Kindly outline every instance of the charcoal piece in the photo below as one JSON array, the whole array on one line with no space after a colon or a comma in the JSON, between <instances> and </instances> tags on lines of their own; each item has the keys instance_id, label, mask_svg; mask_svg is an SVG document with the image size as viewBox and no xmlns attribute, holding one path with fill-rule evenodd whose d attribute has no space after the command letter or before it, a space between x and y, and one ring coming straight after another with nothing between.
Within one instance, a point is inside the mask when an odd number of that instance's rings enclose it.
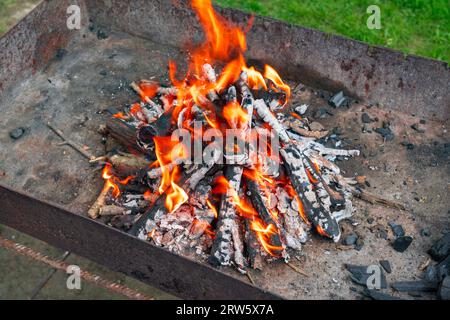
<instances>
[{"instance_id":1,"label":"charcoal piece","mask_svg":"<svg viewBox=\"0 0 450 320\"><path fill-rule=\"evenodd\" d=\"M395 137L391 129L387 128L376 128L375 131L376 132L382 136L386 141L392 141L394 138Z\"/></svg>"},{"instance_id":2,"label":"charcoal piece","mask_svg":"<svg viewBox=\"0 0 450 320\"><path fill-rule=\"evenodd\" d=\"M395 237L401 237L405 235L405 234L404 230L402 226L393 222L390 222L389 225L390 226Z\"/></svg>"},{"instance_id":3,"label":"charcoal piece","mask_svg":"<svg viewBox=\"0 0 450 320\"><path fill-rule=\"evenodd\" d=\"M380 260L379 262L380 264L386 272L390 274L392 271L390 263L388 260Z\"/></svg>"},{"instance_id":4,"label":"charcoal piece","mask_svg":"<svg viewBox=\"0 0 450 320\"><path fill-rule=\"evenodd\" d=\"M356 234L351 234L347 236L346 236L343 241L343 244L349 246L353 245L357 242L358 238Z\"/></svg>"},{"instance_id":5,"label":"charcoal piece","mask_svg":"<svg viewBox=\"0 0 450 320\"><path fill-rule=\"evenodd\" d=\"M372 278L369 278L375 274L372 272L368 272L372 270L370 270L370 266L361 266L346 264L346 269L350 272L350 276L351 280L355 283L363 286L367 286L368 282L372 280ZM382 269L380 267L380 289L383 289L387 288L387 283L385 275Z\"/></svg>"},{"instance_id":6,"label":"charcoal piece","mask_svg":"<svg viewBox=\"0 0 450 320\"><path fill-rule=\"evenodd\" d=\"M348 100L345 96L343 91L341 91L339 92L330 98L329 103L332 106L336 108L343 106L348 106L349 104Z\"/></svg>"},{"instance_id":7,"label":"charcoal piece","mask_svg":"<svg viewBox=\"0 0 450 320\"><path fill-rule=\"evenodd\" d=\"M424 133L425 131L425 130L421 124L418 123L414 124L410 127L419 133Z\"/></svg>"},{"instance_id":8,"label":"charcoal piece","mask_svg":"<svg viewBox=\"0 0 450 320\"><path fill-rule=\"evenodd\" d=\"M109 36L108 32L106 30L100 29L97 32L97 37L99 40L103 40L108 38Z\"/></svg>"},{"instance_id":9,"label":"charcoal piece","mask_svg":"<svg viewBox=\"0 0 450 320\"><path fill-rule=\"evenodd\" d=\"M9 135L11 139L16 140L20 139L24 135L26 130L24 128L20 127L15 129L11 131L10 131Z\"/></svg>"},{"instance_id":10,"label":"charcoal piece","mask_svg":"<svg viewBox=\"0 0 450 320\"><path fill-rule=\"evenodd\" d=\"M362 122L366 124L371 123L374 121L367 113L363 113L361 118Z\"/></svg>"},{"instance_id":11,"label":"charcoal piece","mask_svg":"<svg viewBox=\"0 0 450 320\"><path fill-rule=\"evenodd\" d=\"M436 261L440 261L447 257L450 253L450 232L449 232L444 235L444 236L434 243L430 250L428 252L432 258Z\"/></svg>"},{"instance_id":12,"label":"charcoal piece","mask_svg":"<svg viewBox=\"0 0 450 320\"><path fill-rule=\"evenodd\" d=\"M398 252L404 252L409 247L413 240L413 238L409 236L403 236L398 238L393 242L392 247Z\"/></svg>"},{"instance_id":13,"label":"charcoal piece","mask_svg":"<svg viewBox=\"0 0 450 320\"><path fill-rule=\"evenodd\" d=\"M127 231L132 227L134 220L135 217L131 215L122 215L118 216L114 216L111 221L111 225L116 228L125 230L126 231Z\"/></svg>"},{"instance_id":14,"label":"charcoal piece","mask_svg":"<svg viewBox=\"0 0 450 320\"><path fill-rule=\"evenodd\" d=\"M414 145L414 144L407 141L404 141L400 144L405 147L409 150L413 150L415 146Z\"/></svg>"},{"instance_id":15,"label":"charcoal piece","mask_svg":"<svg viewBox=\"0 0 450 320\"><path fill-rule=\"evenodd\" d=\"M420 280L418 281L402 281L396 282L391 285L393 289L399 292L433 292L437 290L438 288L438 282L425 280Z\"/></svg>"},{"instance_id":16,"label":"charcoal piece","mask_svg":"<svg viewBox=\"0 0 450 320\"><path fill-rule=\"evenodd\" d=\"M442 300L450 300L450 278L448 275L442 282L439 288L438 293L438 298Z\"/></svg>"},{"instance_id":17,"label":"charcoal piece","mask_svg":"<svg viewBox=\"0 0 450 320\"><path fill-rule=\"evenodd\" d=\"M430 281L440 281L446 277L446 276L450 276L450 254L448 257L436 265L432 266L428 266L425 272L425 278Z\"/></svg>"}]
</instances>

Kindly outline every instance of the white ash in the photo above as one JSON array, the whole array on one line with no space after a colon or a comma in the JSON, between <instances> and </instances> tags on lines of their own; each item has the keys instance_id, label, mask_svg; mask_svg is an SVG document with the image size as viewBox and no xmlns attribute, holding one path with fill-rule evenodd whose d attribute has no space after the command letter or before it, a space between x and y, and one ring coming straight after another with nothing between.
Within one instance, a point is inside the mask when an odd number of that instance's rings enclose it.
<instances>
[{"instance_id":1,"label":"white ash","mask_svg":"<svg viewBox=\"0 0 450 320\"><path fill-rule=\"evenodd\" d=\"M310 107L306 104L303 104L294 108L295 112L300 115L304 115L308 109Z\"/></svg>"}]
</instances>

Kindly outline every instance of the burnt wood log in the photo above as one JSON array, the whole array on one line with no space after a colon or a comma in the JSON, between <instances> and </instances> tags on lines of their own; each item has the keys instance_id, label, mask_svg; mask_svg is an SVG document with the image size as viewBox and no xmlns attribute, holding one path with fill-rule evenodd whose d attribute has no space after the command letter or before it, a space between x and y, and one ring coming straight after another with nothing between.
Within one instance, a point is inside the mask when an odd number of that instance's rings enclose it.
<instances>
[{"instance_id":1,"label":"burnt wood log","mask_svg":"<svg viewBox=\"0 0 450 320\"><path fill-rule=\"evenodd\" d=\"M238 267L244 269L244 261L241 248L242 244L238 231L237 218L236 210L234 200L236 194L240 189L243 168L239 166L227 166L226 168L225 177L228 181L230 185L226 193L222 196L219 210L219 214L216 229L216 237L213 244L209 261L213 266L223 266L230 265L233 257L235 261L237 260Z\"/></svg>"},{"instance_id":2,"label":"burnt wood log","mask_svg":"<svg viewBox=\"0 0 450 320\"><path fill-rule=\"evenodd\" d=\"M134 127L122 119L111 117L107 120L106 126L108 131L112 138L113 138L122 144L127 147L141 152L146 153L154 147L154 137L163 136L167 136L175 124L174 123L172 117L172 113L171 111L162 115L154 122L139 128Z\"/></svg>"},{"instance_id":3,"label":"burnt wood log","mask_svg":"<svg viewBox=\"0 0 450 320\"><path fill-rule=\"evenodd\" d=\"M250 268L259 270L263 270L263 263L261 253L261 247L255 233L251 229L251 222L249 219L245 219L245 238L246 250L249 264Z\"/></svg>"},{"instance_id":4,"label":"burnt wood log","mask_svg":"<svg viewBox=\"0 0 450 320\"><path fill-rule=\"evenodd\" d=\"M255 209L259 214L262 219L267 226L271 224L277 228L277 230L280 230L279 226L273 219L269 211L266 206L266 205L262 196L263 192L256 181L254 181L248 178L245 178L245 182L247 186L250 193L250 198L253 205ZM283 247L283 246L279 233L274 233L269 236L271 245L278 247ZM274 254L277 256L281 256L283 251L279 250L274 250Z\"/></svg>"},{"instance_id":5,"label":"burnt wood log","mask_svg":"<svg viewBox=\"0 0 450 320\"><path fill-rule=\"evenodd\" d=\"M111 117L107 119L106 126L108 132L110 136L121 144L130 149L141 152L145 152L137 143L136 139L137 135L138 129L124 121L117 118Z\"/></svg>"},{"instance_id":6,"label":"burnt wood log","mask_svg":"<svg viewBox=\"0 0 450 320\"><path fill-rule=\"evenodd\" d=\"M239 219L236 213L235 203L234 199L240 189L243 171L243 166L231 165L226 167L225 172L225 178L229 181L230 187L222 197L219 212L217 227L216 237L213 244L209 261L212 265L219 266L229 265L233 257L238 269L244 273L245 261L243 255L243 243L238 223ZM241 138L245 143L250 133L253 113L254 103L253 96L247 84L247 75L242 71L238 84L242 97L241 106L247 112L248 118L247 123L242 124L240 128L237 128L237 123L232 125L232 129L241 129ZM236 100L235 90L232 86L228 91L228 98L232 102Z\"/></svg>"},{"instance_id":7,"label":"burnt wood log","mask_svg":"<svg viewBox=\"0 0 450 320\"><path fill-rule=\"evenodd\" d=\"M341 233L337 220L332 217L330 212L326 211L325 209L317 199L314 191L306 173L303 161L303 155L297 146L292 144L288 144L281 150L281 154L284 160L284 166L287 172L293 187L302 203L306 215L310 223L312 223L319 233L332 239L336 242L339 241Z\"/></svg>"},{"instance_id":8,"label":"burnt wood log","mask_svg":"<svg viewBox=\"0 0 450 320\"><path fill-rule=\"evenodd\" d=\"M276 193L278 200L277 206L278 210L282 215L283 219L283 223L285 232L284 236L286 241L285 241L287 246L295 250L300 250L303 242L304 244L307 240L307 233L304 227L304 223L302 222L301 209L296 199L292 199L288 194L283 188L278 187Z\"/></svg>"}]
</instances>

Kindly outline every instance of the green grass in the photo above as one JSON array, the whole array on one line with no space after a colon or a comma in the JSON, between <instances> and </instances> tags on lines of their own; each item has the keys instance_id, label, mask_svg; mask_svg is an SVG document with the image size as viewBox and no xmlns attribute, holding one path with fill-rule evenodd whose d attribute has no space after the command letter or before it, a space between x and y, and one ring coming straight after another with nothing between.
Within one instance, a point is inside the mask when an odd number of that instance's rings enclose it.
<instances>
[{"instance_id":1,"label":"green grass","mask_svg":"<svg viewBox=\"0 0 450 320\"><path fill-rule=\"evenodd\" d=\"M4 33L16 23L18 19L22 18L32 7L35 3L36 5L40 0L0 0L0 36Z\"/></svg>"},{"instance_id":2,"label":"green grass","mask_svg":"<svg viewBox=\"0 0 450 320\"><path fill-rule=\"evenodd\" d=\"M375 45L390 47L404 52L438 59L443 61L450 62L450 0L444 0L312 0L214 0L218 4L225 7L233 7L260 15L273 17L287 22L317 29L330 33L339 34ZM368 30L366 23L369 16L366 12L367 7L372 4L380 6L382 30Z\"/></svg>"}]
</instances>

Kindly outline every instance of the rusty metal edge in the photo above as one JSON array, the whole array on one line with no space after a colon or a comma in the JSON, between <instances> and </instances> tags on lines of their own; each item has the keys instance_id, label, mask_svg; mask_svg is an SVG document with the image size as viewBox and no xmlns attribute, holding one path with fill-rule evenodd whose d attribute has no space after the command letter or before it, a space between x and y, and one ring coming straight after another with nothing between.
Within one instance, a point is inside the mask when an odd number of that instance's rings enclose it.
<instances>
[{"instance_id":1,"label":"rusty metal edge","mask_svg":"<svg viewBox=\"0 0 450 320\"><path fill-rule=\"evenodd\" d=\"M222 299L240 300L283 299L281 297L244 282L209 266L172 253L93 220L89 219L66 210L55 204L39 200L0 184L0 223L22 232L65 250L72 252L102 265L172 294L185 299Z\"/></svg>"}]
</instances>

